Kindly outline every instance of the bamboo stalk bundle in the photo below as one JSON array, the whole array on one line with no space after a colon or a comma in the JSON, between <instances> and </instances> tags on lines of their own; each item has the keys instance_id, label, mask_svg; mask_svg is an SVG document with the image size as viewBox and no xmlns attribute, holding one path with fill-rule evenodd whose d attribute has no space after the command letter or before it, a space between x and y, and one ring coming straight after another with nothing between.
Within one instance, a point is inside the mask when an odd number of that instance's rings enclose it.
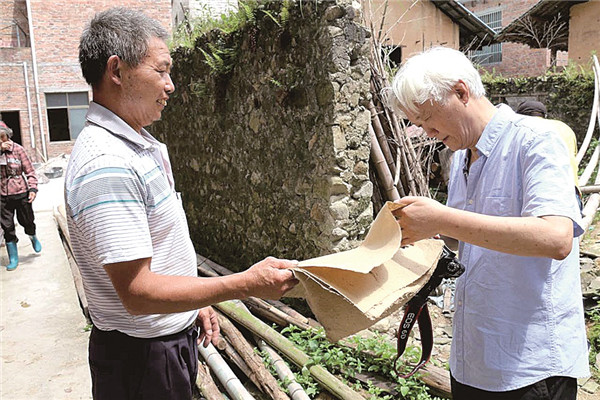
<instances>
[{"instance_id":1,"label":"bamboo stalk bundle","mask_svg":"<svg viewBox=\"0 0 600 400\"><path fill-rule=\"evenodd\" d=\"M230 395L237 400L254 400L254 398L245 388L241 382L233 372L212 344L209 344L208 347L199 346L199 352L211 370L217 377Z\"/></svg>"},{"instance_id":2,"label":"bamboo stalk bundle","mask_svg":"<svg viewBox=\"0 0 600 400\"><path fill-rule=\"evenodd\" d=\"M372 101L369 101L368 106L369 110L371 114L371 127L374 132L389 169L391 171L395 171L396 169L395 163L388 142L387 136L386 136L377 111Z\"/></svg>"},{"instance_id":3,"label":"bamboo stalk bundle","mask_svg":"<svg viewBox=\"0 0 600 400\"><path fill-rule=\"evenodd\" d=\"M320 365L311 364L309 357L286 338L260 320L255 317L232 301L227 301L216 304L215 307L232 319L252 332L262 338L270 345L282 353L291 361L301 368L307 368L315 380L318 382L332 394L340 399L347 400L362 400L364 398L342 382Z\"/></svg>"},{"instance_id":4,"label":"bamboo stalk bundle","mask_svg":"<svg viewBox=\"0 0 600 400\"><path fill-rule=\"evenodd\" d=\"M217 313L221 331L227 338L229 342L243 360L248 368L250 375L248 376L257 386L263 392L275 400L289 400L289 398L279 387L277 382L264 365L261 358L254 352L254 348L248 343L240 331L232 324L230 320L226 318L220 313Z\"/></svg>"},{"instance_id":5,"label":"bamboo stalk bundle","mask_svg":"<svg viewBox=\"0 0 600 400\"><path fill-rule=\"evenodd\" d=\"M447 397L451 397L450 388L450 382L449 373L443 369L430 364L423 366L421 374L418 377L422 382L431 388L432 392L440 396ZM292 321L291 323L303 329L304 324L310 325L310 327L318 328L322 326L318 322L305 317L290 307L279 301L271 300L267 300L268 303L288 314ZM199 271L206 271L205 276L218 276L220 275L207 265L213 266L226 276L234 272L202 256L197 255L199 262ZM342 339L339 343L344 346L356 349L357 345L346 339ZM362 352L371 356L375 358L375 354L364 351ZM368 331L364 331L364 335L373 335ZM261 337L256 332L255 336Z\"/></svg>"},{"instance_id":6,"label":"bamboo stalk bundle","mask_svg":"<svg viewBox=\"0 0 600 400\"><path fill-rule=\"evenodd\" d=\"M388 167L383 153L380 147L375 134L371 125L369 125L369 132L371 140L371 160L376 169L380 185L384 188L385 199L393 201L400 198L397 188L393 185L393 181L391 173Z\"/></svg>"},{"instance_id":7,"label":"bamboo stalk bundle","mask_svg":"<svg viewBox=\"0 0 600 400\"><path fill-rule=\"evenodd\" d=\"M381 204L374 202L377 210L385 200L397 200L396 195L390 188L390 184L386 183L388 173L378 164L382 163L379 152L387 164L389 175L393 177L391 181L400 197L407 195L416 195L429 196L428 179L428 169L432 155L431 151L422 152L417 156L411 138L407 136L404 125L400 123L393 106L384 96L383 91L390 87L386 65L382 57L382 44L385 39L385 35L382 36L382 25L379 30L378 34L371 34L371 90L373 99L368 106L372 116L370 134L375 136L375 141L371 137L372 147L372 157L376 157L372 162L376 170L376 186L381 193ZM375 32L371 20L370 24L372 32ZM429 147L434 143L430 139ZM386 16L382 15L382 23Z\"/></svg>"}]
</instances>

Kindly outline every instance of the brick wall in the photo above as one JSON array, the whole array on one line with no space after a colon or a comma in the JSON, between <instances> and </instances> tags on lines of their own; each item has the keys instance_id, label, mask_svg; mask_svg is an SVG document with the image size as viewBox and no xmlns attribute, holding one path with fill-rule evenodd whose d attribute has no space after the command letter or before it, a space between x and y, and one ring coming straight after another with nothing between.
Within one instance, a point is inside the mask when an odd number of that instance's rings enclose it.
<instances>
[{"instance_id":1,"label":"brick wall","mask_svg":"<svg viewBox=\"0 0 600 400\"><path fill-rule=\"evenodd\" d=\"M48 142L48 128L46 118L45 93L80 91L88 91L89 87L82 77L78 61L78 45L80 35L85 25L95 13L115 5L113 0L30 0L38 72L39 90L42 113L42 124L49 159L63 153L70 153L73 142ZM42 161L42 147L33 77L31 47L15 48L15 37L3 32L0 38L0 89L3 95L0 99L0 112L11 111L19 111L21 128L22 142L33 161ZM171 0L119 0L119 5L140 9L158 21L171 32ZM0 25L7 25L15 18L21 26L28 29L26 0L1 0L0 5ZM31 116L35 137L35 149L30 140L30 117L28 109L23 68L23 61L27 61L28 69Z\"/></svg>"},{"instance_id":2,"label":"brick wall","mask_svg":"<svg viewBox=\"0 0 600 400\"><path fill-rule=\"evenodd\" d=\"M502 44L502 62L482 65L483 68L491 72L494 71L501 74L506 77L523 76L538 76L544 73L550 65L550 52L546 49L531 49L529 46L517 43L506 42ZM499 10L502 11L502 27L506 26L529 9L539 1L537 0L522 0L518 1L510 0L476 0L474 1L466 1L462 4L476 14L483 12Z\"/></svg>"}]
</instances>

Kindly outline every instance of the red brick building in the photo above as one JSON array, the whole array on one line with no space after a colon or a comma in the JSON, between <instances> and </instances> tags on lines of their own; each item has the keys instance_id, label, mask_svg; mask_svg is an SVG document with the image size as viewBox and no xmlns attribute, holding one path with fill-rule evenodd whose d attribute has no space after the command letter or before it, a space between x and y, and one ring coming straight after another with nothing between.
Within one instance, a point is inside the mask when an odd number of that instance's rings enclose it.
<instances>
[{"instance_id":1,"label":"red brick building","mask_svg":"<svg viewBox=\"0 0 600 400\"><path fill-rule=\"evenodd\" d=\"M506 77L523 76L538 76L544 74L552 65L551 51L546 48L532 48L524 44L512 42L503 42L484 47L484 49L471 54L473 60L479 63L481 67L489 71L499 73ZM492 28L499 32L528 11L540 1L538 0L462 0L461 3L479 17L484 22ZM567 52L557 52L556 66L567 65Z\"/></svg>"},{"instance_id":2,"label":"red brick building","mask_svg":"<svg viewBox=\"0 0 600 400\"><path fill-rule=\"evenodd\" d=\"M171 0L165 0L12 0L0 0L0 98L0 117L13 129L15 141L23 145L33 161L41 161L65 153L70 153L74 140L83 126L88 104L91 100L91 91L82 76L78 61L78 45L80 35L85 25L97 12L116 5L140 9L160 22L171 32Z\"/></svg>"}]
</instances>

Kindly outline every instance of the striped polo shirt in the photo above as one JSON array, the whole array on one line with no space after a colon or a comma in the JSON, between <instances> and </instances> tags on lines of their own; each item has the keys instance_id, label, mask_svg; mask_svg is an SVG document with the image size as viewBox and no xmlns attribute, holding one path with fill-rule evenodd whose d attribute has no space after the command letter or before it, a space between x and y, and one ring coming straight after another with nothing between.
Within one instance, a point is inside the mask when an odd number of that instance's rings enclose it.
<instances>
[{"instance_id":1,"label":"striped polo shirt","mask_svg":"<svg viewBox=\"0 0 600 400\"><path fill-rule=\"evenodd\" d=\"M197 311L167 314L131 315L125 310L103 265L151 257L151 269L155 274L181 276L197 276L195 252L191 241L183 207L174 189L174 183L166 147L143 129L140 135L110 110L92 102L87 113L87 123L79 135L71 154L65 177L65 202L70 237L75 259L81 272L91 318L95 326L102 330L117 330L133 337L147 338L167 335L181 331L195 320Z\"/></svg>"}]
</instances>

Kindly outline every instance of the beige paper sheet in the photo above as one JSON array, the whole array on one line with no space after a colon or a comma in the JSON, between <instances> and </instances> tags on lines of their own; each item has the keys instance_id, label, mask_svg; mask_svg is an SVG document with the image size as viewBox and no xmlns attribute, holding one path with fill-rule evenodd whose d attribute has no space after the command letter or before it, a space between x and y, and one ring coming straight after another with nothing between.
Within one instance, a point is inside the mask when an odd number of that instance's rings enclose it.
<instances>
[{"instance_id":1,"label":"beige paper sheet","mask_svg":"<svg viewBox=\"0 0 600 400\"><path fill-rule=\"evenodd\" d=\"M429 239L420 241L411 246L401 248L401 230L392 212L399 205L388 202L382 207L362 244L355 249L302 261L293 271L300 282L287 296L305 298L318 320L324 326L328 339L335 341L367 328L405 304L429 279L442 252L443 244L441 240Z\"/></svg>"}]
</instances>

